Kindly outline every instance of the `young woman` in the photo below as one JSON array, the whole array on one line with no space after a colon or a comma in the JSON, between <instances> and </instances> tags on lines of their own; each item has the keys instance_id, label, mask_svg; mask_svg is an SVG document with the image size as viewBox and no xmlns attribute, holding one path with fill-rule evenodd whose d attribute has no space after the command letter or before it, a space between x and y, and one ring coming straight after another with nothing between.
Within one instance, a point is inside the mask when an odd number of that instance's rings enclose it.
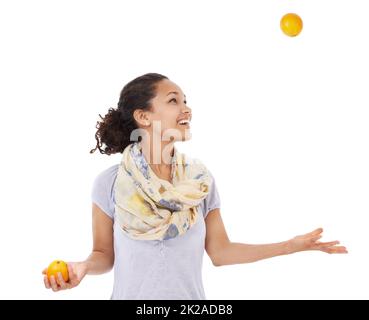
<instances>
[{"instance_id":1,"label":"young woman","mask_svg":"<svg viewBox=\"0 0 369 320\"><path fill-rule=\"evenodd\" d=\"M190 137L191 110L186 103L186 98L180 87L163 75L149 72L133 80L124 86L116 109L110 108L102 121L97 123L96 148L89 152L93 153L97 148L104 154L122 153L121 162L96 175L92 191L93 240L93 249L87 260L68 263L69 281L65 282L60 273L57 278L44 276L45 287L57 291L76 287L87 274L101 274L109 271L114 265L114 285L111 299L206 299L202 282L202 264L204 248L215 266L246 263L305 250L318 250L328 253L347 253L346 248L338 245L338 241L318 242L322 235L322 228L280 243L252 245L230 242L222 221L220 210L220 200L214 177L202 162L179 152L173 144L177 141L187 141Z\"/></svg>"}]
</instances>

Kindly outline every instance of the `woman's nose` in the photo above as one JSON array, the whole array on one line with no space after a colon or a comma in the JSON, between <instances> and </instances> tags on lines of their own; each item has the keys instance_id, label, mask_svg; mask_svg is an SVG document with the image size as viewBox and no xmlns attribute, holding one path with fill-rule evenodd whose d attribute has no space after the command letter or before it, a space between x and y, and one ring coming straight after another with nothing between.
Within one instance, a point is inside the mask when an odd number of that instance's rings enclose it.
<instances>
[{"instance_id":1,"label":"woman's nose","mask_svg":"<svg viewBox=\"0 0 369 320\"><path fill-rule=\"evenodd\" d=\"M181 111L184 113L191 113L191 108L187 106L185 106L185 108Z\"/></svg>"}]
</instances>

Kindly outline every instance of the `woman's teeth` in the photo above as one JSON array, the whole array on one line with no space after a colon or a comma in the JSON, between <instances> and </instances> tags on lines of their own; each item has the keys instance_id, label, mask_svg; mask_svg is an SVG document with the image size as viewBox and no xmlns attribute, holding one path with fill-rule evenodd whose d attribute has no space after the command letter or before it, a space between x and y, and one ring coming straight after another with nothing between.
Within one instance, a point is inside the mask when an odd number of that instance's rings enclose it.
<instances>
[{"instance_id":1,"label":"woman's teeth","mask_svg":"<svg viewBox=\"0 0 369 320\"><path fill-rule=\"evenodd\" d=\"M189 120L182 120L178 122L180 125L189 124Z\"/></svg>"}]
</instances>

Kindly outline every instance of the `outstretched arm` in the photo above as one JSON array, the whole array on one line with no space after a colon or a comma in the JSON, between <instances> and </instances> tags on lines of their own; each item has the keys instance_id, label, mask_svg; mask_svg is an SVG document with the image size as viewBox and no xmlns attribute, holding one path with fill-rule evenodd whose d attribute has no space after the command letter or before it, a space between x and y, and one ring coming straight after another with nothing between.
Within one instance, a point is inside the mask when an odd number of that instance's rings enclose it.
<instances>
[{"instance_id":1,"label":"outstretched arm","mask_svg":"<svg viewBox=\"0 0 369 320\"><path fill-rule=\"evenodd\" d=\"M254 262L259 260L281 255L289 254L301 251L312 250L319 250L328 253L347 253L345 246L337 246L340 241L321 242L317 241L322 237L323 228L319 228L311 232L297 236L289 240L277 243L265 244L250 244L231 242L228 237L221 216L219 207L209 212L205 220L206 226L206 231L205 248L213 264L216 266Z\"/></svg>"}]
</instances>

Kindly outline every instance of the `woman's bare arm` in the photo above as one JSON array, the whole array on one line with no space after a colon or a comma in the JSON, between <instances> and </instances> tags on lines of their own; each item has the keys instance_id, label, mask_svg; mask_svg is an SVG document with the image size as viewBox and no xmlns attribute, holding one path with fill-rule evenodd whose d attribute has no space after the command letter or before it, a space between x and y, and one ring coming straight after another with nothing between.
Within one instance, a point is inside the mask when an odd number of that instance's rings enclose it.
<instances>
[{"instance_id":1,"label":"woman's bare arm","mask_svg":"<svg viewBox=\"0 0 369 320\"><path fill-rule=\"evenodd\" d=\"M228 237L221 216L219 207L209 212L205 220L206 226L206 233L205 248L213 264L217 266L255 262L259 260L306 250L319 250L328 253L347 253L345 246L335 246L340 243L338 241L324 242L319 242L323 229L319 228L306 234L297 236L292 239L278 243L264 244L251 244L231 242Z\"/></svg>"},{"instance_id":2,"label":"woman's bare arm","mask_svg":"<svg viewBox=\"0 0 369 320\"><path fill-rule=\"evenodd\" d=\"M101 274L110 271L113 266L114 262L113 234L113 220L106 215L95 203L92 203L92 219L93 241L93 248L91 253L85 261L87 270L87 274Z\"/></svg>"}]
</instances>

